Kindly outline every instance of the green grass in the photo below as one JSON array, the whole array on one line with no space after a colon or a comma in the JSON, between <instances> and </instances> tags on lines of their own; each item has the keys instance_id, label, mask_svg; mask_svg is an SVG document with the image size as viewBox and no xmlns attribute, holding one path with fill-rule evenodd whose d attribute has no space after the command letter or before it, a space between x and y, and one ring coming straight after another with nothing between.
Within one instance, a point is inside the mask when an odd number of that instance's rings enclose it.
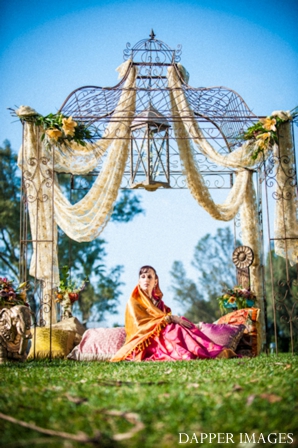
<instances>
[{"instance_id":1,"label":"green grass","mask_svg":"<svg viewBox=\"0 0 298 448\"><path fill-rule=\"evenodd\" d=\"M41 362L33 361L22 364L6 364L0 366L0 412L39 427L76 434L81 431L91 437L99 430L102 435L100 441L92 446L144 448L148 447L215 446L239 446L239 433L267 435L274 432L294 433L295 439L293 444L267 444L264 446L298 446L298 357L287 354L280 354L248 359L213 360L177 362L109 363L105 362L95 363L63 361ZM45 435L31 429L0 419L0 446L7 448L26 446L76 448L87 444ZM185 443L179 445L179 432L188 433L191 437L195 432L200 442L200 433L234 433L233 444ZM127 412L136 414L145 427L128 439L120 442L112 440L114 434L128 432L134 427L134 422L127 419ZM111 411L120 411L123 415L111 415ZM261 443L254 446L265 445Z\"/></svg>"}]
</instances>

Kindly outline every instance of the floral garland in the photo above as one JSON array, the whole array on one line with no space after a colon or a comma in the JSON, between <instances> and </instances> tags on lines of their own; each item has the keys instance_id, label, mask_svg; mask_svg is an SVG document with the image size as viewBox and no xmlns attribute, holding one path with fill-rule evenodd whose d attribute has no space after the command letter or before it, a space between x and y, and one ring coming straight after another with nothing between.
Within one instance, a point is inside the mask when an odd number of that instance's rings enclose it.
<instances>
[{"instance_id":1,"label":"floral garland","mask_svg":"<svg viewBox=\"0 0 298 448\"><path fill-rule=\"evenodd\" d=\"M280 124L293 119L298 115L298 111L296 107L293 111L274 111L271 115L264 118L259 121L252 126L247 129L239 138L246 140L255 140L257 144L257 148L252 155L252 159L255 160L258 158L259 154L265 150L270 146L278 142L277 133L277 128Z\"/></svg>"},{"instance_id":2,"label":"floral garland","mask_svg":"<svg viewBox=\"0 0 298 448\"><path fill-rule=\"evenodd\" d=\"M21 106L16 110L11 109L16 116L23 122L31 122L42 128L44 132L41 137L41 141L46 137L53 143L66 144L73 141L80 145L85 146L87 141L93 142L94 134L83 122L74 121L71 115L68 117L59 112L55 114L51 113L45 116L40 115L33 109L28 106Z\"/></svg>"},{"instance_id":3,"label":"floral garland","mask_svg":"<svg viewBox=\"0 0 298 448\"><path fill-rule=\"evenodd\" d=\"M222 314L227 313L229 308L236 309L234 308L241 309L253 306L255 302L256 298L256 294L249 289L242 288L241 286L236 286L232 289L228 289L224 291L223 295L217 298Z\"/></svg>"},{"instance_id":4,"label":"floral garland","mask_svg":"<svg viewBox=\"0 0 298 448\"><path fill-rule=\"evenodd\" d=\"M13 281L6 278L0 278L0 308L11 307L17 305L23 305L30 306L26 301L26 291L28 288L28 282L21 283L16 289L13 286Z\"/></svg>"}]
</instances>

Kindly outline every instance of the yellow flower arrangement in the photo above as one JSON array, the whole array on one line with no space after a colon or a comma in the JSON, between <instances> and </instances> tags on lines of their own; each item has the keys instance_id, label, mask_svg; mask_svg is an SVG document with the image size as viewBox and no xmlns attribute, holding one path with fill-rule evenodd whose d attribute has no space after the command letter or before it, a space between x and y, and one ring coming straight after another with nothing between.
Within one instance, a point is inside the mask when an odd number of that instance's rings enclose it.
<instances>
[{"instance_id":1,"label":"yellow flower arrangement","mask_svg":"<svg viewBox=\"0 0 298 448\"><path fill-rule=\"evenodd\" d=\"M256 143L256 149L252 155L252 159L256 160L261 152L262 152L278 141L277 136L277 128L280 124L289 120L294 119L298 116L298 110L297 108L292 111L274 111L271 116L268 116L265 118L260 119L257 123L250 127L242 134L237 138L241 139L255 141Z\"/></svg>"},{"instance_id":2,"label":"yellow flower arrangement","mask_svg":"<svg viewBox=\"0 0 298 448\"><path fill-rule=\"evenodd\" d=\"M258 149L262 151L263 151L267 148L268 144L269 143L263 140L259 140L257 143Z\"/></svg>"},{"instance_id":3,"label":"yellow flower arrangement","mask_svg":"<svg viewBox=\"0 0 298 448\"><path fill-rule=\"evenodd\" d=\"M260 121L263 125L263 128L268 131L276 131L276 124L277 122L275 118L269 117L267 117L263 119L260 119Z\"/></svg>"},{"instance_id":4,"label":"yellow flower arrangement","mask_svg":"<svg viewBox=\"0 0 298 448\"><path fill-rule=\"evenodd\" d=\"M72 116L67 117L60 112L53 114L51 113L45 116L40 115L33 109L27 106L21 106L16 110L12 109L12 114L18 116L22 122L31 122L42 128L44 132L41 137L43 141L45 137L59 144L66 144L69 142L73 141L80 145L85 146L87 141L93 142L95 138L95 128L88 127L84 122L75 121Z\"/></svg>"},{"instance_id":5,"label":"yellow flower arrangement","mask_svg":"<svg viewBox=\"0 0 298 448\"><path fill-rule=\"evenodd\" d=\"M62 128L66 136L74 136L75 130L76 125L77 127L77 122L73 121L72 116L70 116L70 117L62 119Z\"/></svg>"},{"instance_id":6,"label":"yellow flower arrangement","mask_svg":"<svg viewBox=\"0 0 298 448\"><path fill-rule=\"evenodd\" d=\"M256 138L258 139L262 139L264 141L268 139L270 139L271 135L271 133L269 132L265 133L263 133L258 135Z\"/></svg>"},{"instance_id":7,"label":"yellow flower arrangement","mask_svg":"<svg viewBox=\"0 0 298 448\"><path fill-rule=\"evenodd\" d=\"M266 132L268 133L264 133L257 135L256 140L257 138L257 145L259 149L263 151L264 150L267 148L270 142L271 134L270 132Z\"/></svg>"},{"instance_id":8,"label":"yellow flower arrangement","mask_svg":"<svg viewBox=\"0 0 298 448\"><path fill-rule=\"evenodd\" d=\"M62 136L62 132L59 129L55 128L49 128L51 129L47 129L45 132L48 136L50 138L56 141Z\"/></svg>"}]
</instances>

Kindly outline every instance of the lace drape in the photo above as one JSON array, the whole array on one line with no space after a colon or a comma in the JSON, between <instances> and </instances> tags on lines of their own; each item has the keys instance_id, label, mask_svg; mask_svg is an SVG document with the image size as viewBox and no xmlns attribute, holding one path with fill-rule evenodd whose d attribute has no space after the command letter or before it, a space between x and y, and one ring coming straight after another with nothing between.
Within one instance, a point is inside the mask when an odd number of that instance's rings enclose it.
<instances>
[{"instance_id":1,"label":"lace drape","mask_svg":"<svg viewBox=\"0 0 298 448\"><path fill-rule=\"evenodd\" d=\"M41 141L39 128L34 124L29 122L25 122L23 143L19 156L19 165L23 172L24 184L28 202L33 249L30 267L30 274L43 281L44 285L52 285L44 294L52 304L54 310L53 302L54 298L51 288L59 285L59 275L57 251L57 223L69 237L77 241L91 241L97 237L103 229L112 213L113 205L117 197L129 151L130 135L130 125L135 113L135 103L136 91L135 87L136 73L136 68L132 66L124 86L123 91L113 117L116 121L112 121L105 132L114 136L114 140L107 139L98 145L104 151L111 147L102 169L92 187L82 200L73 205L65 197L59 185L54 171L65 170L79 175L86 171L80 165L75 169L76 155L69 159L69 151L64 154L53 147L49 149L48 142ZM91 148L90 144L87 149L81 150L79 157L86 151L88 159ZM87 168L93 168L93 161ZM49 323L49 316L46 316L46 323ZM125 121L121 121L121 117L125 117Z\"/></svg>"},{"instance_id":2,"label":"lace drape","mask_svg":"<svg viewBox=\"0 0 298 448\"><path fill-rule=\"evenodd\" d=\"M255 255L251 271L251 285L257 295L260 307L262 294L261 287L260 259L259 228L256 206L255 192L250 169L256 162L252 160L251 156L255 149L255 144L250 142L246 143L239 149L225 156L218 153L205 138L194 117L181 87L181 83L174 67L169 67L168 72L172 113L175 117L174 130L181 160L188 187L196 200L214 219L230 222L241 209L241 226L244 245L251 247ZM237 173L235 182L223 204L215 204L205 183L195 159L192 141L196 144L201 152L219 165L236 169Z\"/></svg>"}]
</instances>

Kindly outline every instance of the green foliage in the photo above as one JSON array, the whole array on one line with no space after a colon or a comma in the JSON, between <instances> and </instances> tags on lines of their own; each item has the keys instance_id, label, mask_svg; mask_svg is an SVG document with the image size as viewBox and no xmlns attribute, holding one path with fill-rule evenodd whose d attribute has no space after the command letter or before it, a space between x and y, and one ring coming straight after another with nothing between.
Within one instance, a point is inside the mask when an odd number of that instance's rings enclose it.
<instances>
[{"instance_id":1,"label":"green foliage","mask_svg":"<svg viewBox=\"0 0 298 448\"><path fill-rule=\"evenodd\" d=\"M64 440L56 436L48 436L13 423L0 419L2 446L30 446L64 448L68 446L75 448L86 446L142 448L170 448L179 446L179 431L200 437L200 433L232 433L235 447L239 446L239 433L260 435L280 432L297 434L297 414L298 388L294 387L297 381L298 369L298 357L287 354L269 356L263 355L256 358L200 360L194 361L127 363L55 361L0 365L0 412L39 427L72 434L84 433L91 438L99 431L102 436L98 442L87 444ZM134 433L135 424L125 418L127 412L145 426ZM131 431L127 439L120 441L112 440L114 435ZM197 445L203 448L222 445L215 442L211 444L206 441ZM285 446L277 443L271 446Z\"/></svg>"},{"instance_id":2,"label":"green foliage","mask_svg":"<svg viewBox=\"0 0 298 448\"><path fill-rule=\"evenodd\" d=\"M129 222L138 214L145 213L141 206L141 202L138 196L129 190L123 190L117 202L116 203L111 217L111 221L120 222Z\"/></svg>"},{"instance_id":3,"label":"green foliage","mask_svg":"<svg viewBox=\"0 0 298 448\"><path fill-rule=\"evenodd\" d=\"M10 143L6 140L0 150L0 233L0 267L2 274L6 273L8 277L18 278L19 251L20 213L20 184L21 182L17 165L17 157L12 152Z\"/></svg>"},{"instance_id":4,"label":"green foliage","mask_svg":"<svg viewBox=\"0 0 298 448\"><path fill-rule=\"evenodd\" d=\"M79 286L76 281L71 280L70 275L70 270L69 266L66 265L61 268L60 273L60 284L59 282L58 292L64 293L67 292L80 292L86 285L89 281L89 279L85 278Z\"/></svg>"},{"instance_id":5,"label":"green foliage","mask_svg":"<svg viewBox=\"0 0 298 448\"><path fill-rule=\"evenodd\" d=\"M41 116L39 115L36 119L36 124L42 127L45 132L50 129L58 129L62 132L62 136L57 140L61 143L66 143L69 141L74 141L78 144L82 146L86 146L86 141L92 141L94 138L94 131L92 132L91 128L86 126L81 122L73 122L77 124L74 128L74 135L66 135L64 132L63 123L63 119L69 118L61 113L53 114L51 113L46 116ZM46 133L43 133L41 138L44 139Z\"/></svg>"},{"instance_id":6,"label":"green foliage","mask_svg":"<svg viewBox=\"0 0 298 448\"><path fill-rule=\"evenodd\" d=\"M268 116L264 119L262 119L253 125L249 127L246 131L238 136L237 139L244 140L249 140L257 142L257 147L252 155L252 159L255 160L258 158L259 154L263 152L269 145L273 145L274 143L278 143L277 128L283 123L290 120L297 121L298 111L298 106L291 111L275 111L274 115Z\"/></svg>"},{"instance_id":7,"label":"green foliage","mask_svg":"<svg viewBox=\"0 0 298 448\"><path fill-rule=\"evenodd\" d=\"M87 320L98 321L103 320L105 312L115 314L117 313L118 298L121 294L120 288L123 283L120 280L120 276L123 271L123 267L118 265L108 270L105 264L106 252L105 248L106 244L105 240L98 238L88 243L79 243L69 239L62 231L58 231L60 235L58 249L59 262L61 266L67 265L71 267L70 276L68 281L72 283L72 279L82 278L89 278L90 282L80 294L78 302L75 304L73 309L75 314L80 312L85 323Z\"/></svg>"},{"instance_id":8,"label":"green foliage","mask_svg":"<svg viewBox=\"0 0 298 448\"><path fill-rule=\"evenodd\" d=\"M120 288L124 283L120 281L121 274L124 270L123 266L118 265L99 274L97 281L90 283L80 296L78 304L83 317L83 321L89 320L95 322L102 321L106 313L113 314L117 314L118 299L122 293Z\"/></svg>"},{"instance_id":9,"label":"green foliage","mask_svg":"<svg viewBox=\"0 0 298 448\"><path fill-rule=\"evenodd\" d=\"M57 141L62 144L65 144L71 141L73 141L82 146L86 146L86 141L92 142L94 138L95 134L95 128L92 129L90 126L86 126L83 122L77 121L73 121L71 117L66 116L59 112L55 114L51 113L45 116L39 115L39 114L20 117L21 121L27 121L35 123L38 127L39 125L44 132L41 137L43 141L48 131L55 130L60 130L60 136L53 139ZM69 120L70 123L73 123L73 131L69 132L64 124L65 120ZM53 138L49 132L48 137Z\"/></svg>"},{"instance_id":10,"label":"green foliage","mask_svg":"<svg viewBox=\"0 0 298 448\"><path fill-rule=\"evenodd\" d=\"M174 284L171 289L174 291L174 299L187 307L187 311L184 313L185 317L194 322L204 321L207 322L211 322L215 320L216 312L213 305L208 299L207 301L193 280L186 278L186 272L183 266L183 263L179 261L175 261L172 266L171 274Z\"/></svg>"},{"instance_id":11,"label":"green foliage","mask_svg":"<svg viewBox=\"0 0 298 448\"><path fill-rule=\"evenodd\" d=\"M276 130L271 130L265 129L262 121L259 121L247 129L245 133L240 135L240 139L249 140L258 140L258 146L252 155L252 159L255 160L258 158L259 154L263 152L266 147L273 144L278 142L277 134ZM276 125L278 125L284 121L277 117L266 117L272 119L276 121ZM264 139L260 136L268 136Z\"/></svg>"},{"instance_id":12,"label":"green foliage","mask_svg":"<svg viewBox=\"0 0 298 448\"><path fill-rule=\"evenodd\" d=\"M212 237L209 233L200 239L195 248L192 264L198 271L198 278L196 283L186 277L186 272L181 262L174 262L171 272L173 278L174 284L172 288L174 292L174 299L188 306L185 316L195 322L202 321L211 322L220 317L220 312L217 300L217 297L221 296L223 289L232 288L236 282L236 274L235 267L232 261L232 255L234 248L234 238L229 227L217 229L216 234Z\"/></svg>"}]
</instances>

